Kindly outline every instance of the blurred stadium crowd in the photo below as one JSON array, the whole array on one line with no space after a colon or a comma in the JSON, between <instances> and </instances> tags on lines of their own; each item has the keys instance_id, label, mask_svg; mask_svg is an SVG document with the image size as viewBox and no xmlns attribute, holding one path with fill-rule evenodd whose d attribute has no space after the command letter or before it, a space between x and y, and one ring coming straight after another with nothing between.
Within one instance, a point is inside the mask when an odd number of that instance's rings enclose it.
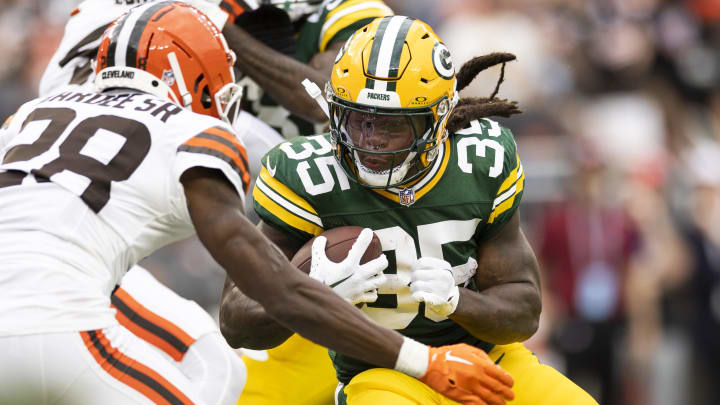
<instances>
[{"instance_id":1,"label":"blurred stadium crowd","mask_svg":"<svg viewBox=\"0 0 720 405\"><path fill-rule=\"evenodd\" d=\"M384 0L395 12L427 21L445 41L458 65L473 56L496 51L513 52L518 60L507 65L501 97L519 101L524 114L501 122L514 131L528 176L522 217L542 265L545 292L541 328L529 344L542 360L557 367L604 404L720 404L720 200L720 0ZM38 80L63 33L63 27L76 0L4 0L0 5L0 114L6 118L23 102L36 96ZM224 275L195 240L188 240L162 250L142 263L171 288L215 312ZM461 97L490 95L500 69L494 69L463 92Z\"/></svg>"}]
</instances>

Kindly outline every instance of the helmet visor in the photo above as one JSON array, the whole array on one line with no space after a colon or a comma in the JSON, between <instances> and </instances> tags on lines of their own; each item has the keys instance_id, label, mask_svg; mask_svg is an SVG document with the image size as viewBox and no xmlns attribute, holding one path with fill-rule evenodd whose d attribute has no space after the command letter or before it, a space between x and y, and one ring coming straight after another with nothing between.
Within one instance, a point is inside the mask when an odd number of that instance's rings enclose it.
<instances>
[{"instance_id":1,"label":"helmet visor","mask_svg":"<svg viewBox=\"0 0 720 405\"><path fill-rule=\"evenodd\" d=\"M354 147L361 164L367 170L378 173L386 172L404 162L409 153L415 149L417 139L421 139L428 131L431 121L427 115L387 115L347 109L343 127L343 131L346 135L347 144Z\"/></svg>"}]
</instances>

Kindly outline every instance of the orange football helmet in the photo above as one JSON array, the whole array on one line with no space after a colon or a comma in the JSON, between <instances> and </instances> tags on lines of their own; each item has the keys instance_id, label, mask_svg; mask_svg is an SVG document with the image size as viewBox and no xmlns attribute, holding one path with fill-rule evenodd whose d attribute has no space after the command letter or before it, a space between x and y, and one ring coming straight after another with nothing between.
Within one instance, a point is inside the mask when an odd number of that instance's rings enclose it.
<instances>
[{"instance_id":1,"label":"orange football helmet","mask_svg":"<svg viewBox=\"0 0 720 405\"><path fill-rule=\"evenodd\" d=\"M147 4L133 8L114 21L104 33L98 51L95 70L96 74L95 83L99 90L111 88L131 88L166 98L197 113L218 117L229 123L233 122L239 112L241 89L236 85L233 69L235 54L229 49L223 36L207 16L197 9L182 2L162 1Z\"/></svg>"}]
</instances>

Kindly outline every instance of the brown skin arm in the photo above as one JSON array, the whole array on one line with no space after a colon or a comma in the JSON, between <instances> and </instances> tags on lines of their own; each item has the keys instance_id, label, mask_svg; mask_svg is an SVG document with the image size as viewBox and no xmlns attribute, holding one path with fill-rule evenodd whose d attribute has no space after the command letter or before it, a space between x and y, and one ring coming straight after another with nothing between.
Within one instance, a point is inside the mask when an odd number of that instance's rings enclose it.
<instances>
[{"instance_id":1,"label":"brown skin arm","mask_svg":"<svg viewBox=\"0 0 720 405\"><path fill-rule=\"evenodd\" d=\"M306 77L322 88L330 76L335 57L346 41L336 41L328 45L325 51L314 56L308 65L272 49L259 41L241 28L234 24L226 24L223 33L230 47L237 55L236 66L291 112L311 122L318 123L323 123L328 120L327 116L306 92L301 83Z\"/></svg>"},{"instance_id":2,"label":"brown skin arm","mask_svg":"<svg viewBox=\"0 0 720 405\"><path fill-rule=\"evenodd\" d=\"M284 327L268 316L263 307L242 293L228 276L223 289L219 318L221 332L230 346L234 348L242 347L257 350L270 349L281 344L291 336L293 332ZM279 231L261 221L257 228L278 247L288 259L292 258L301 246L295 241Z\"/></svg>"},{"instance_id":3,"label":"brown skin arm","mask_svg":"<svg viewBox=\"0 0 720 405\"><path fill-rule=\"evenodd\" d=\"M521 228L518 211L496 236L480 245L477 250L478 269L474 277L479 293L460 287L460 297L457 309L449 318L461 325L477 338L496 344L505 344L524 341L534 334L537 329L541 310L541 296L538 261Z\"/></svg>"},{"instance_id":4,"label":"brown skin arm","mask_svg":"<svg viewBox=\"0 0 720 405\"><path fill-rule=\"evenodd\" d=\"M404 338L396 332L378 326L359 311L320 283L313 280L292 266L283 253L276 247L246 219L242 210L242 201L225 177L217 170L196 167L188 170L181 177L191 218L200 240L214 258L226 271L228 276L243 293L263 306L268 315L282 325L319 344L350 356L362 359L379 367L393 368Z\"/></svg>"}]
</instances>

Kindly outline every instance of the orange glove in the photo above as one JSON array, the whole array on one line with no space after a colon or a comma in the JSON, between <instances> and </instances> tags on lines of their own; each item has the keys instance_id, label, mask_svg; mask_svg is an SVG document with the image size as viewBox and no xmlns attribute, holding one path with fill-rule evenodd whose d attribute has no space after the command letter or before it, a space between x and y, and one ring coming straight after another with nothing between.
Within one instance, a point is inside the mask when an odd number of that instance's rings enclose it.
<instances>
[{"instance_id":1,"label":"orange glove","mask_svg":"<svg viewBox=\"0 0 720 405\"><path fill-rule=\"evenodd\" d=\"M427 370L420 380L435 390L449 398L464 404L479 405L504 405L506 401L514 399L514 394L511 389L514 380L508 373L493 362L483 350L466 344L456 344L447 346L429 348L429 361Z\"/></svg>"}]
</instances>

